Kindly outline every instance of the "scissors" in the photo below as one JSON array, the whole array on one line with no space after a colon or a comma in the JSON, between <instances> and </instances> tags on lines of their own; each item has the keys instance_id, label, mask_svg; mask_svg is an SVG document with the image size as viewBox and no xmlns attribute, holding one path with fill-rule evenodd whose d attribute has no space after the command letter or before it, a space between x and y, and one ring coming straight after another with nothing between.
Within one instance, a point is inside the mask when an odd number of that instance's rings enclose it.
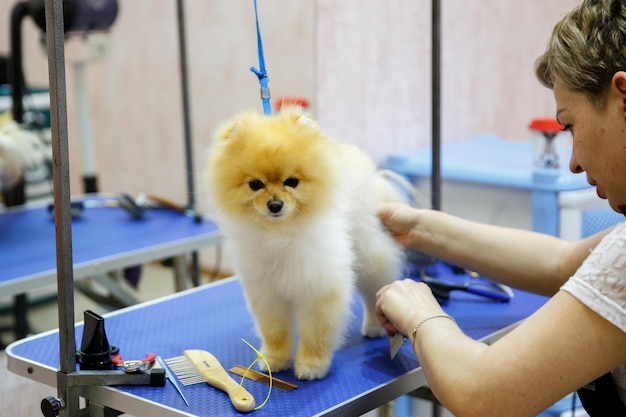
<instances>
[{"instance_id":1,"label":"scissors","mask_svg":"<svg viewBox=\"0 0 626 417\"><path fill-rule=\"evenodd\" d=\"M153 353L147 353L143 359L139 360L123 360L120 354L115 355L111 360L116 366L121 367L128 373L136 372L140 370L146 370L150 368L155 360L157 356Z\"/></svg>"},{"instance_id":2,"label":"scissors","mask_svg":"<svg viewBox=\"0 0 626 417\"><path fill-rule=\"evenodd\" d=\"M436 297L443 300L448 300L450 297L450 292L457 290L463 291L498 301L507 302L513 298L513 293L509 287L486 280L472 282L468 281L457 283L458 282L445 281L428 276L424 276L420 279L429 286Z\"/></svg>"}]
</instances>

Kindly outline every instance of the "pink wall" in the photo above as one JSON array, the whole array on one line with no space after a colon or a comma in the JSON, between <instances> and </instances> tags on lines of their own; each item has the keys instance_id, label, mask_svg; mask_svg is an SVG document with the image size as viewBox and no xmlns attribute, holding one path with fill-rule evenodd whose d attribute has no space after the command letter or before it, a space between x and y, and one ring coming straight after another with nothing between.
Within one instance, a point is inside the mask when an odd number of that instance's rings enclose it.
<instances>
[{"instance_id":1,"label":"pink wall","mask_svg":"<svg viewBox=\"0 0 626 417\"><path fill-rule=\"evenodd\" d=\"M318 119L336 136L361 145L379 160L391 152L404 152L429 143L431 135L431 20L431 1L397 0L382 2L375 0L318 0L317 67ZM538 2L490 0L473 1L457 0L443 0L441 15L442 97L442 140L449 141L487 132L509 139L528 140L527 124L533 117L553 115L555 111L552 93L537 82L533 70L534 59L543 52L553 27L561 15L576 5L577 0L553 0Z\"/></svg>"},{"instance_id":2,"label":"pink wall","mask_svg":"<svg viewBox=\"0 0 626 417\"><path fill-rule=\"evenodd\" d=\"M312 112L335 138L359 144L379 161L390 152L405 152L430 142L430 2L423 0L260 0L259 8L272 96L299 95L312 99ZM110 51L105 59L88 64L88 82L101 190L108 192L151 193L185 201L183 133L178 63L175 2L171 0L120 0L120 14L111 33ZM526 126L531 118L554 114L553 94L539 85L533 74L533 61L542 52L557 18L575 5L578 0L547 0L540 2L489 0L444 0L442 12L443 141L451 141L488 131L508 139L529 140ZM248 69L258 65L252 0L186 0L193 133L196 153L196 169L201 175L203 154L218 123L241 109L261 108L257 79ZM72 61L84 56L82 43L74 38L66 44L68 97L73 193L82 193ZM38 42L39 32L30 21L23 26L27 81L47 85L47 62ZM15 0L0 1L0 14L7 20ZM0 38L0 53L9 53L8 24Z\"/></svg>"}]
</instances>

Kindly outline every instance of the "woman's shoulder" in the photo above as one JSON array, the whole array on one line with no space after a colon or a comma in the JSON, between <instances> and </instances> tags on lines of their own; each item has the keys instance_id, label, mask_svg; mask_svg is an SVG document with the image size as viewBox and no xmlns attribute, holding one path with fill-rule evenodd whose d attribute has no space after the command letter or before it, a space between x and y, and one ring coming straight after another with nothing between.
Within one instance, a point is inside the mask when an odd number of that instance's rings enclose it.
<instances>
[{"instance_id":1,"label":"woman's shoulder","mask_svg":"<svg viewBox=\"0 0 626 417\"><path fill-rule=\"evenodd\" d=\"M622 245L626 245L626 221L621 221L620 223L616 224L613 228L600 242L596 248L596 250L606 250L613 247Z\"/></svg>"},{"instance_id":2,"label":"woman's shoulder","mask_svg":"<svg viewBox=\"0 0 626 417\"><path fill-rule=\"evenodd\" d=\"M622 222L614 227L612 231L604 237L572 277L561 288L570 293L590 308L626 332L626 222Z\"/></svg>"}]
</instances>

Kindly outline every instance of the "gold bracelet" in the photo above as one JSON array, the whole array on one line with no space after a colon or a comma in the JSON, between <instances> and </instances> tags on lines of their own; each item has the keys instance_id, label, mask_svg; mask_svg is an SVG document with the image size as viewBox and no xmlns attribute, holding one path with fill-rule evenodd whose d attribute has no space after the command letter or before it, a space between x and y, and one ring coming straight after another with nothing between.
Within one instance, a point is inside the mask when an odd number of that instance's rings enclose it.
<instances>
[{"instance_id":1,"label":"gold bracelet","mask_svg":"<svg viewBox=\"0 0 626 417\"><path fill-rule=\"evenodd\" d=\"M447 314L441 314L439 315L434 315L426 318L419 322L414 328L412 332L412 343L414 343L416 338L416 334L419 328L426 322L432 319L439 318L444 318L452 320L456 325L456 320L451 316Z\"/></svg>"}]
</instances>

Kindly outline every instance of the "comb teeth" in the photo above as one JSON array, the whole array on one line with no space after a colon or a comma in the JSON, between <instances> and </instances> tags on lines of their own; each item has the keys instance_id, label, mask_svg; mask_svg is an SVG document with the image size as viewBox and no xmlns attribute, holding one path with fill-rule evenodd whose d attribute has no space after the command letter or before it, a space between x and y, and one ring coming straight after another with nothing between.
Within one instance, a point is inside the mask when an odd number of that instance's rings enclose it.
<instances>
[{"instance_id":1,"label":"comb teeth","mask_svg":"<svg viewBox=\"0 0 626 417\"><path fill-rule=\"evenodd\" d=\"M179 380L183 386L193 385L206 382L206 381L193 365L186 357L181 355L181 356L165 359L165 363L169 366L171 370Z\"/></svg>"}]
</instances>

